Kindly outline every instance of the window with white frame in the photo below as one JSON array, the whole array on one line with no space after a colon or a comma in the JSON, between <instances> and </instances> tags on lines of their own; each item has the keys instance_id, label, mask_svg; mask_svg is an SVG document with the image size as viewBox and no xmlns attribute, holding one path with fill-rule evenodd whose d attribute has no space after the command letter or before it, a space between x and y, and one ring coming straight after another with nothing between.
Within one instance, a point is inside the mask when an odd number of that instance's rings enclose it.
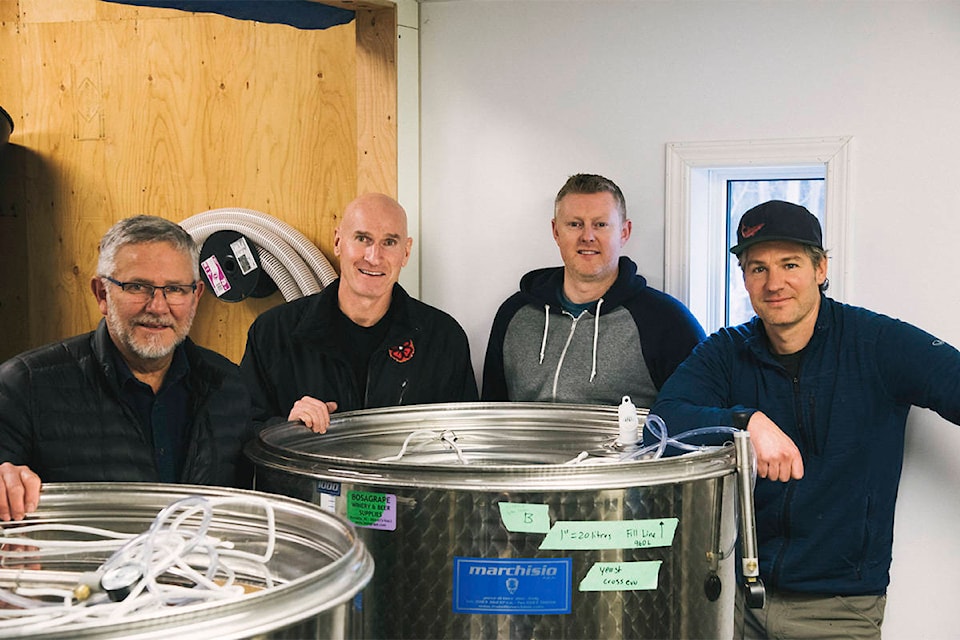
<instances>
[{"instance_id":1,"label":"window with white frame","mask_svg":"<svg viewBox=\"0 0 960 640\"><path fill-rule=\"evenodd\" d=\"M763 141L689 143L667 144L665 268L665 290L685 303L709 333L721 327L745 322L753 315L736 258L728 251L736 242L736 226L741 215L752 206L771 199L782 199L805 206L820 219L824 232L824 246L829 252L830 296L842 300L846 209L848 146L850 138L835 138Z\"/></svg>"}]
</instances>

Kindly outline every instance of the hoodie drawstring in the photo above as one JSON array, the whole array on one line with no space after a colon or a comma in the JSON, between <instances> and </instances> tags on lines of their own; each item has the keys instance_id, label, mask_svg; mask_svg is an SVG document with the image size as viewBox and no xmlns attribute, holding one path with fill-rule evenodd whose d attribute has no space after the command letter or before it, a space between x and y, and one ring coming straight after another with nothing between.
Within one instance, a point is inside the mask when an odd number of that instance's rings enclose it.
<instances>
[{"instance_id":1,"label":"hoodie drawstring","mask_svg":"<svg viewBox=\"0 0 960 640\"><path fill-rule=\"evenodd\" d=\"M593 382L597 372L597 351L599 328L600 310L603 300L602 296L597 302L596 311L593 341L592 368L590 378L590 382Z\"/></svg>"},{"instance_id":2,"label":"hoodie drawstring","mask_svg":"<svg viewBox=\"0 0 960 640\"><path fill-rule=\"evenodd\" d=\"M542 364L543 362L547 340L549 324L549 318L550 306L545 304L545 322L542 341L539 357L539 364Z\"/></svg>"}]
</instances>

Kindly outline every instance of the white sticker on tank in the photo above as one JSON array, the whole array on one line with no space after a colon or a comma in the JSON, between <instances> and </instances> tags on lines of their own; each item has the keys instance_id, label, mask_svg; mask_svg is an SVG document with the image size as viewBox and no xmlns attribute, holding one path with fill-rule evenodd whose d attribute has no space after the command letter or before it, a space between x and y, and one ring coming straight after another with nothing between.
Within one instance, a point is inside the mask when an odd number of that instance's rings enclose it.
<instances>
[{"instance_id":1,"label":"white sticker on tank","mask_svg":"<svg viewBox=\"0 0 960 640\"><path fill-rule=\"evenodd\" d=\"M321 509L332 512L336 513L336 497L332 495L324 493L320 493L319 496L319 505Z\"/></svg>"}]
</instances>

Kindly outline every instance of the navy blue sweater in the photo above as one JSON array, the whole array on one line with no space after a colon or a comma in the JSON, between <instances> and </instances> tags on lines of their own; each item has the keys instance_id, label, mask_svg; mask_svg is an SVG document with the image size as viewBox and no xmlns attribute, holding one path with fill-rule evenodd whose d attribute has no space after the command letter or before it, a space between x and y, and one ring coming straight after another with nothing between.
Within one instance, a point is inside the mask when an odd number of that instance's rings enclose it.
<instances>
[{"instance_id":1,"label":"navy blue sweater","mask_svg":"<svg viewBox=\"0 0 960 640\"><path fill-rule=\"evenodd\" d=\"M960 423L960 351L910 324L823 297L814 333L803 354L799 372L795 379L771 356L762 323L756 318L743 325L722 329L700 344L664 386L651 412L662 417L672 435L697 426L733 425L732 414L738 409L761 410L797 444L804 461L804 478L784 483L758 479L755 494L761 576L770 587L801 592L844 595L883 594L889 582L895 504L903 459L905 424L911 405L931 408L953 423Z\"/></svg>"}]
</instances>

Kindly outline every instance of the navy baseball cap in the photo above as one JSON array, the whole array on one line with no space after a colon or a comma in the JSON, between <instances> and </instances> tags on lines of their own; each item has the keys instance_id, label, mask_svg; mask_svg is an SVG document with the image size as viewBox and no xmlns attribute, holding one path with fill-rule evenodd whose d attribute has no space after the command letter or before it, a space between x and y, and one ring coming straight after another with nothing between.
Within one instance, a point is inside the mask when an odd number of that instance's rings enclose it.
<instances>
[{"instance_id":1,"label":"navy baseball cap","mask_svg":"<svg viewBox=\"0 0 960 640\"><path fill-rule=\"evenodd\" d=\"M813 246L823 249L821 227L818 219L803 206L779 200L771 200L751 208L741 218L737 233L738 244L729 250L738 257L747 248L758 243L768 241L789 241Z\"/></svg>"}]
</instances>

